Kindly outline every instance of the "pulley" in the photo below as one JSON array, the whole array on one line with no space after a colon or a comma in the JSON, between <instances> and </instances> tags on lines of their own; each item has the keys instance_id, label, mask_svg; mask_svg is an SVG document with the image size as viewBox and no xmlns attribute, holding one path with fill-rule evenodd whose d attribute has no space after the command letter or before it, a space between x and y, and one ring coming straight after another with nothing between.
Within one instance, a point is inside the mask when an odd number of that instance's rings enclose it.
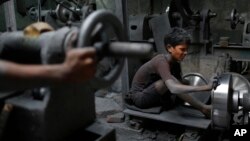
<instances>
[{"instance_id":1,"label":"pulley","mask_svg":"<svg viewBox=\"0 0 250 141\"><path fill-rule=\"evenodd\" d=\"M104 45L109 43L110 37L105 29L110 28L112 29L114 34L115 34L116 39L120 41L124 41L125 40L124 33L121 22L120 23L119 19L110 12L104 11L105 10L101 10L96 12L95 12L88 16L85 20L81 26L80 32L79 35L79 39L77 43L77 47L92 46L95 42L96 44L96 40L93 40L94 36L99 35L101 41ZM111 66L109 68L105 68L106 71L107 69L107 74L100 73L98 74L102 76L96 76L96 77L93 81L95 85L95 86L99 86L102 87L101 84L105 85L104 87L109 85L113 83L116 80L120 73L123 67L124 62L124 58L105 58L109 60L110 61L103 61L104 64L103 67Z\"/></svg>"},{"instance_id":2,"label":"pulley","mask_svg":"<svg viewBox=\"0 0 250 141\"><path fill-rule=\"evenodd\" d=\"M207 85L208 83L207 81L201 74L197 73L190 73L183 75L182 79L188 83L188 85L194 86L198 86ZM199 92L189 93L189 95L193 96L191 97L195 97L198 100L206 104L209 100L210 96L210 92L206 91L208 92L204 91L206 92ZM185 105L190 105L187 103L185 103Z\"/></svg>"},{"instance_id":3,"label":"pulley","mask_svg":"<svg viewBox=\"0 0 250 141\"><path fill-rule=\"evenodd\" d=\"M248 124L249 102L250 85L247 79L243 77L243 76L236 73L225 73L220 76L219 81L220 85L217 86L215 90L213 90L212 95L212 125L213 129L215 129L226 130L230 128L231 124L238 121L233 121L238 118L235 118L237 117L231 118L234 116L243 116L244 120L241 124Z\"/></svg>"}]
</instances>

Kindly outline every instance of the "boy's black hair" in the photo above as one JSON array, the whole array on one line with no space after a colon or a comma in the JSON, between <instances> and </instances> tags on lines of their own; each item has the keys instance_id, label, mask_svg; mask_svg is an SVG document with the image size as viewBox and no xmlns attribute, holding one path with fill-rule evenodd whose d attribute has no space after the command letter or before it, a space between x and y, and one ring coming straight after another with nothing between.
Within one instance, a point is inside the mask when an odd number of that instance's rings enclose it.
<instances>
[{"instance_id":1,"label":"boy's black hair","mask_svg":"<svg viewBox=\"0 0 250 141\"><path fill-rule=\"evenodd\" d=\"M164 42L165 46L169 44L170 45L174 47L177 45L185 43L186 44L190 44L191 40L191 36L187 31L183 29L178 27L174 27L173 29L172 27L172 31L164 37Z\"/></svg>"}]
</instances>

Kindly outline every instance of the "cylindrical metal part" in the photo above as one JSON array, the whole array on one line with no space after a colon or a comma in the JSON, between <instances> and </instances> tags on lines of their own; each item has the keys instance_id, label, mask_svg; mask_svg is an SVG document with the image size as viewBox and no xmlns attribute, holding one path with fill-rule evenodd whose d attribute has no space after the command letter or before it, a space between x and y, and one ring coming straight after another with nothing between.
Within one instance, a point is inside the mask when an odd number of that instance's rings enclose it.
<instances>
[{"instance_id":1,"label":"cylindrical metal part","mask_svg":"<svg viewBox=\"0 0 250 141\"><path fill-rule=\"evenodd\" d=\"M60 29L56 31L47 32L43 33L38 37L37 38L29 37L25 36L22 31L16 32L10 32L4 33L0 35L0 59L5 60L12 61L17 63L28 64L54 63L60 63L64 60L65 54L65 49L68 43L64 43L69 41L69 39L66 39L67 35L71 35L70 34L72 30L66 27Z\"/></svg>"},{"instance_id":2,"label":"cylindrical metal part","mask_svg":"<svg viewBox=\"0 0 250 141\"><path fill-rule=\"evenodd\" d=\"M232 112L237 113L239 109L239 91L234 91L232 97Z\"/></svg>"},{"instance_id":3,"label":"cylindrical metal part","mask_svg":"<svg viewBox=\"0 0 250 141\"><path fill-rule=\"evenodd\" d=\"M244 111L249 112L250 110L250 94L246 93L244 94L243 95L243 104L242 104Z\"/></svg>"},{"instance_id":4,"label":"cylindrical metal part","mask_svg":"<svg viewBox=\"0 0 250 141\"><path fill-rule=\"evenodd\" d=\"M38 22L42 20L41 15L41 0L37 0L38 4L38 19L37 20Z\"/></svg>"},{"instance_id":5,"label":"cylindrical metal part","mask_svg":"<svg viewBox=\"0 0 250 141\"><path fill-rule=\"evenodd\" d=\"M140 43L118 42L113 42L112 44L111 42L108 48L109 50L109 54L113 56L135 57L137 58L142 57L146 57L150 55L152 55L153 51L152 45L150 44L144 43Z\"/></svg>"},{"instance_id":6,"label":"cylindrical metal part","mask_svg":"<svg viewBox=\"0 0 250 141\"><path fill-rule=\"evenodd\" d=\"M30 38L25 37L22 32L7 32L0 35L0 57L1 59L15 62L19 63L30 64L38 64L41 62L40 53L41 46L40 45L38 39Z\"/></svg>"},{"instance_id":7,"label":"cylindrical metal part","mask_svg":"<svg viewBox=\"0 0 250 141\"><path fill-rule=\"evenodd\" d=\"M125 40L124 31L121 23L117 17L115 16L110 12L104 10L101 10L94 12L91 14L86 18L81 26L79 33L78 41L77 43L77 47L92 46L93 41L91 36L96 27L100 24L104 25L104 29L108 25L113 28L114 33L119 41L123 41ZM94 87L99 87L97 88L106 87L112 84L119 76L122 70L124 63L124 58L112 58L110 59L115 59L116 64L113 64L113 68L105 75L103 76L96 76L93 80L91 84ZM105 42L107 41L102 41Z\"/></svg>"},{"instance_id":8,"label":"cylindrical metal part","mask_svg":"<svg viewBox=\"0 0 250 141\"><path fill-rule=\"evenodd\" d=\"M231 97L232 93L230 92L231 82L231 75L229 74L222 74L220 78L220 85L213 91L212 96L212 106L213 104L212 113L212 127L215 129L219 129L223 130L224 129L228 129L230 126L231 115L229 107L228 108L229 102L229 97Z\"/></svg>"}]
</instances>

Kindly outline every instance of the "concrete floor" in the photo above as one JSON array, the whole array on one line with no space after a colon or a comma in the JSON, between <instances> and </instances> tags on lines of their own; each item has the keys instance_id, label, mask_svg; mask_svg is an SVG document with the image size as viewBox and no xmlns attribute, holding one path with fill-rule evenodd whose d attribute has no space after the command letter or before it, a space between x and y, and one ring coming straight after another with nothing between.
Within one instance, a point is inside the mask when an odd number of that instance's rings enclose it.
<instances>
[{"instance_id":1,"label":"concrete floor","mask_svg":"<svg viewBox=\"0 0 250 141\"><path fill-rule=\"evenodd\" d=\"M121 94L117 93L109 93L105 91L100 92L96 93L96 99L95 97L96 105L96 110L97 120L102 123L106 125L110 126L116 129L116 137L117 141L167 141L186 140L183 138L190 138L187 140L196 140L199 138L199 134L196 130L192 131L192 136L186 136L186 130L183 134L179 132L172 132L168 130L166 130L157 126L159 124L156 124L152 126L146 126L141 128L137 130L129 127L129 121L127 116L123 121L116 123L108 123L107 120L107 116L112 115L119 113L122 113L122 99ZM181 127L171 127L175 130Z\"/></svg>"}]
</instances>

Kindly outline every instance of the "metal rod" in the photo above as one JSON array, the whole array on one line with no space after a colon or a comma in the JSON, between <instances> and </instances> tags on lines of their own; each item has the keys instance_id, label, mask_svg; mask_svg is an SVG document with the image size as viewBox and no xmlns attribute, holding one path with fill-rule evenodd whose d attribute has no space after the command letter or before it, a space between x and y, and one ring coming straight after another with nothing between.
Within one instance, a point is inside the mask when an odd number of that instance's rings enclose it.
<instances>
[{"instance_id":1,"label":"metal rod","mask_svg":"<svg viewBox=\"0 0 250 141\"><path fill-rule=\"evenodd\" d=\"M41 0L38 0L38 22L41 21Z\"/></svg>"},{"instance_id":2,"label":"metal rod","mask_svg":"<svg viewBox=\"0 0 250 141\"><path fill-rule=\"evenodd\" d=\"M129 38L128 29L128 25L127 18L128 20L127 11L127 0L118 0L114 1L116 2L116 11L117 15L120 19L123 24L125 37L125 41L127 41ZM128 93L129 89L129 78L128 74L129 76L128 69L128 61L126 57L124 61L124 66L121 74L121 78L118 79L121 79L122 87L122 96L123 98L125 94Z\"/></svg>"},{"instance_id":3,"label":"metal rod","mask_svg":"<svg viewBox=\"0 0 250 141\"><path fill-rule=\"evenodd\" d=\"M5 21L6 25L6 30L9 31L15 31L17 30L16 21L14 6L14 1L12 0L5 2L4 5Z\"/></svg>"}]
</instances>

